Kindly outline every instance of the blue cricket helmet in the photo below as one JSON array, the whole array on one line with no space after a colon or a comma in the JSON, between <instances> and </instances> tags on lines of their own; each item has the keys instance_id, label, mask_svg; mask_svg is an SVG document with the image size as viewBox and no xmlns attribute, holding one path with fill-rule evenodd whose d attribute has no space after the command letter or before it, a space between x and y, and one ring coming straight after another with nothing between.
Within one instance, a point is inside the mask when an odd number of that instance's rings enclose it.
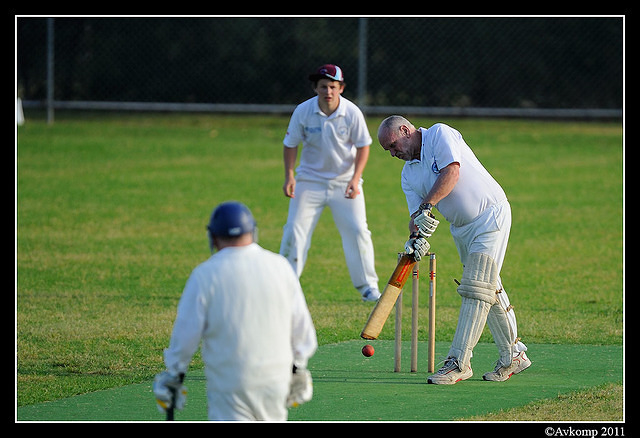
<instances>
[{"instance_id":1,"label":"blue cricket helmet","mask_svg":"<svg viewBox=\"0 0 640 438\"><path fill-rule=\"evenodd\" d=\"M256 222L251 212L247 206L237 201L229 201L221 204L215 208L212 214L207 228L212 235L223 237L236 237L246 233L254 233L256 229Z\"/></svg>"}]
</instances>

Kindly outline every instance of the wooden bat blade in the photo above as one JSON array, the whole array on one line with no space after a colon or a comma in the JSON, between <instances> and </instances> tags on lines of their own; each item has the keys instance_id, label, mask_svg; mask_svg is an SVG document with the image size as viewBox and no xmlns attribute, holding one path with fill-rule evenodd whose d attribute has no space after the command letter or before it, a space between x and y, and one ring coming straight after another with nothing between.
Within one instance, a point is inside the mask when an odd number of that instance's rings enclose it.
<instances>
[{"instance_id":1,"label":"wooden bat blade","mask_svg":"<svg viewBox=\"0 0 640 438\"><path fill-rule=\"evenodd\" d=\"M411 273L416 262L411 255L404 254L400 259L396 267L378 301L370 314L368 319L360 335L364 339L377 339L403 287Z\"/></svg>"}]
</instances>

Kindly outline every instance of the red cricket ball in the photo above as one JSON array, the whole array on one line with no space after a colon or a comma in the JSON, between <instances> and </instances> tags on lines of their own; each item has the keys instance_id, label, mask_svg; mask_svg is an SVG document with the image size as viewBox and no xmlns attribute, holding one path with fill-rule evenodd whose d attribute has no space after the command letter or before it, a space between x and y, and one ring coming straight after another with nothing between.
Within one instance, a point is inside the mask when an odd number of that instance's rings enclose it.
<instances>
[{"instance_id":1,"label":"red cricket ball","mask_svg":"<svg viewBox=\"0 0 640 438\"><path fill-rule=\"evenodd\" d=\"M373 356L375 350L374 349L372 345L366 344L362 349L362 353L365 357L369 357Z\"/></svg>"}]
</instances>

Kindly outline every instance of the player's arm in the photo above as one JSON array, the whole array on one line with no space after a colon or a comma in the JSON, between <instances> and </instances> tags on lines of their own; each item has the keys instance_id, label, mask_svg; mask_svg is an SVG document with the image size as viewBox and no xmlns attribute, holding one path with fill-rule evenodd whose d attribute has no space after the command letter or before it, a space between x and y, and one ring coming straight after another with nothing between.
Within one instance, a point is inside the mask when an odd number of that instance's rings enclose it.
<instances>
[{"instance_id":1,"label":"player's arm","mask_svg":"<svg viewBox=\"0 0 640 438\"><path fill-rule=\"evenodd\" d=\"M459 162L452 162L442 170L432 188L424 199L417 211L412 214L409 223L409 227L411 235L407 245L412 246L413 239L420 237L427 238L431 236L438 226L439 222L431 212L432 206L436 204L450 193L455 186L459 178Z\"/></svg>"},{"instance_id":2,"label":"player's arm","mask_svg":"<svg viewBox=\"0 0 640 438\"><path fill-rule=\"evenodd\" d=\"M345 197L352 199L356 197L360 193L359 188L359 183L367 163L370 151L370 146L365 146L363 147L357 148L356 153L354 164L354 173L352 178L348 184L345 193Z\"/></svg>"},{"instance_id":3,"label":"player's arm","mask_svg":"<svg viewBox=\"0 0 640 438\"><path fill-rule=\"evenodd\" d=\"M420 206L411 216L409 223L409 229L411 233L418 231L418 227L415 223L415 219L421 216L425 216L429 215L425 211L431 211L431 206L435 205L449 194L456 185L459 178L459 168L460 166L458 162L453 162L441 170L439 175L431 189L423 200Z\"/></svg>"},{"instance_id":4,"label":"player's arm","mask_svg":"<svg viewBox=\"0 0 640 438\"><path fill-rule=\"evenodd\" d=\"M457 162L452 162L444 168L440 170L440 173L433 186L427 195L423 200L423 204L428 204L435 205L449 194L456 185L459 178L459 172L460 164ZM416 216L421 213L419 209L412 217Z\"/></svg>"},{"instance_id":5,"label":"player's arm","mask_svg":"<svg viewBox=\"0 0 640 438\"><path fill-rule=\"evenodd\" d=\"M152 388L155 396L158 409L162 412L168 412L168 417L172 417L174 408L179 410L183 409L186 402L187 389L182 383L189 364L199 346L203 329L205 325L205 316L206 312L204 308L206 300L202 299L200 293L203 289L200 285L198 273L194 270L188 279L178 305L178 309L171 336L169 347L164 350L164 361L166 370L156 375Z\"/></svg>"},{"instance_id":6,"label":"player's arm","mask_svg":"<svg viewBox=\"0 0 640 438\"><path fill-rule=\"evenodd\" d=\"M298 147L290 147L284 146L283 154L284 166L284 178L283 191L286 196L292 198L295 196L295 187L296 183L295 178L295 163L296 163Z\"/></svg>"}]
</instances>

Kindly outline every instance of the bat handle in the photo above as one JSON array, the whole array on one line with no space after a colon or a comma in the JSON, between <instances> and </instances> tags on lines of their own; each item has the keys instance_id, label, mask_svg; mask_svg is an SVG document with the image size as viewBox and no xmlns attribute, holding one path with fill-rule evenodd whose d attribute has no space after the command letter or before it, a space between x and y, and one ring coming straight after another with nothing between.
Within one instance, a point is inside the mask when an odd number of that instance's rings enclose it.
<instances>
[{"instance_id":1,"label":"bat handle","mask_svg":"<svg viewBox=\"0 0 640 438\"><path fill-rule=\"evenodd\" d=\"M174 421L174 406L176 398L176 390L172 388L171 392L172 396L172 403L171 407L167 409L166 416L166 421Z\"/></svg>"},{"instance_id":2,"label":"bat handle","mask_svg":"<svg viewBox=\"0 0 640 438\"><path fill-rule=\"evenodd\" d=\"M176 404L177 398L177 388L170 388L171 398L171 407L167 409L166 416L166 421L174 421L174 409ZM182 372L179 376L180 382L181 384L184 380L184 376L185 376Z\"/></svg>"}]
</instances>

